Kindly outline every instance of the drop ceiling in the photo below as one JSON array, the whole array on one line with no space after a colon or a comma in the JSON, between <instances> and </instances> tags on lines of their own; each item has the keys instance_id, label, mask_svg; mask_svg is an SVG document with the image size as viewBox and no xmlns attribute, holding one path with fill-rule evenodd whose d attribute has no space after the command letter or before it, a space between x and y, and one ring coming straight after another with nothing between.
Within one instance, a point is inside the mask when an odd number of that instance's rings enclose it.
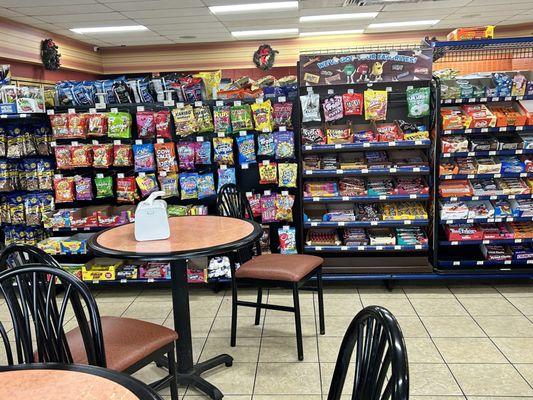
<instances>
[{"instance_id":1,"label":"drop ceiling","mask_svg":"<svg viewBox=\"0 0 533 400\"><path fill-rule=\"evenodd\" d=\"M300 32L354 29L364 29L367 33L420 30L417 26L367 30L368 24L374 23L437 19L441 21L429 29L453 29L460 26L493 25L507 25L533 23L533 0L430 0L378 1L378 4L361 6L353 5L343 6L346 0L300 0L298 9L240 14L211 14L208 6L264 2L256 0L41 0L0 0L0 16L24 24L66 36L101 47L204 42L230 41L235 40L230 31L239 31L284 28L299 28ZM300 16L361 12L378 12L377 16L370 20L337 21L330 23L322 21L306 23L299 22ZM70 28L138 25L145 25L149 31L120 33L78 34L71 32ZM377 0L366 0L371 3Z\"/></svg>"}]
</instances>

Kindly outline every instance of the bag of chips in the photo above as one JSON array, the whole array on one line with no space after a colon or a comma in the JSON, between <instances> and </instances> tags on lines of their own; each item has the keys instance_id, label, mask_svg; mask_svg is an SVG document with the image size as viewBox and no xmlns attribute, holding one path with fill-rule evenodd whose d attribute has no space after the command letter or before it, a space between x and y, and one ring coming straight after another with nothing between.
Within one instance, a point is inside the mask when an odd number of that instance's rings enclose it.
<instances>
[{"instance_id":1,"label":"bag of chips","mask_svg":"<svg viewBox=\"0 0 533 400\"><path fill-rule=\"evenodd\" d=\"M67 115L68 133L68 137L73 138L85 138L87 134L87 125L86 114L79 114L76 113Z\"/></svg>"},{"instance_id":2,"label":"bag of chips","mask_svg":"<svg viewBox=\"0 0 533 400\"><path fill-rule=\"evenodd\" d=\"M275 149L275 153L276 159L294 158L294 133L291 131L284 131L280 132L274 132Z\"/></svg>"},{"instance_id":3,"label":"bag of chips","mask_svg":"<svg viewBox=\"0 0 533 400\"><path fill-rule=\"evenodd\" d=\"M275 155L275 144L274 135L270 133L263 133L258 135L258 150L257 154L260 155L267 156L271 156Z\"/></svg>"},{"instance_id":4,"label":"bag of chips","mask_svg":"<svg viewBox=\"0 0 533 400\"><path fill-rule=\"evenodd\" d=\"M202 199L214 196L216 195L214 179L213 174L210 172L208 173L199 174L198 177L197 187L198 193L198 199Z\"/></svg>"},{"instance_id":5,"label":"bag of chips","mask_svg":"<svg viewBox=\"0 0 533 400\"><path fill-rule=\"evenodd\" d=\"M68 138L68 129L67 114L54 114L49 116L52 129L52 133L54 138Z\"/></svg>"},{"instance_id":6,"label":"bag of chips","mask_svg":"<svg viewBox=\"0 0 533 400\"><path fill-rule=\"evenodd\" d=\"M194 163L197 165L211 165L211 141L204 141L202 142L196 142L194 149L195 149L195 158Z\"/></svg>"},{"instance_id":7,"label":"bag of chips","mask_svg":"<svg viewBox=\"0 0 533 400\"><path fill-rule=\"evenodd\" d=\"M260 204L261 195L258 193L247 192L246 195L248 201L250 205L250 207L252 211L253 217L256 217L261 216L261 202Z\"/></svg>"},{"instance_id":8,"label":"bag of chips","mask_svg":"<svg viewBox=\"0 0 533 400\"><path fill-rule=\"evenodd\" d=\"M172 112L176 130L176 135L184 137L196 132L198 128L194 114L193 107L190 105L185 105L182 107L173 109Z\"/></svg>"},{"instance_id":9,"label":"bag of chips","mask_svg":"<svg viewBox=\"0 0 533 400\"><path fill-rule=\"evenodd\" d=\"M166 110L161 110L155 113L155 122L156 136L158 137L172 139L170 124L170 111Z\"/></svg>"},{"instance_id":10,"label":"bag of chips","mask_svg":"<svg viewBox=\"0 0 533 400\"><path fill-rule=\"evenodd\" d=\"M81 201L89 201L93 200L92 181L90 177L85 177L75 176L75 184L76 200Z\"/></svg>"},{"instance_id":11,"label":"bag of chips","mask_svg":"<svg viewBox=\"0 0 533 400\"><path fill-rule=\"evenodd\" d=\"M420 118L426 116L430 114L430 87L423 87L421 88L411 88L406 90L407 103L408 107L408 116L414 118Z\"/></svg>"},{"instance_id":12,"label":"bag of chips","mask_svg":"<svg viewBox=\"0 0 533 400\"><path fill-rule=\"evenodd\" d=\"M113 161L113 144L99 144L92 146L93 156L93 168L107 168L112 165Z\"/></svg>"},{"instance_id":13,"label":"bag of chips","mask_svg":"<svg viewBox=\"0 0 533 400\"><path fill-rule=\"evenodd\" d=\"M74 177L55 177L53 182L55 195L55 202L60 203L73 202L75 198L74 181Z\"/></svg>"},{"instance_id":14,"label":"bag of chips","mask_svg":"<svg viewBox=\"0 0 533 400\"><path fill-rule=\"evenodd\" d=\"M122 139L131 138L131 130L132 118L130 114L126 112L112 112L108 114L108 137L113 138Z\"/></svg>"},{"instance_id":15,"label":"bag of chips","mask_svg":"<svg viewBox=\"0 0 533 400\"><path fill-rule=\"evenodd\" d=\"M360 93L344 93L342 97L344 109L344 115L362 115L363 107L363 95Z\"/></svg>"},{"instance_id":16,"label":"bag of chips","mask_svg":"<svg viewBox=\"0 0 533 400\"><path fill-rule=\"evenodd\" d=\"M178 142L177 147L179 163L179 169L183 171L194 170L195 154L195 148L196 144L192 142Z\"/></svg>"},{"instance_id":17,"label":"bag of chips","mask_svg":"<svg viewBox=\"0 0 533 400\"><path fill-rule=\"evenodd\" d=\"M213 108L214 122L214 132L231 133L232 128L231 126L230 113L230 106L216 106Z\"/></svg>"},{"instance_id":18,"label":"bag of chips","mask_svg":"<svg viewBox=\"0 0 533 400\"><path fill-rule=\"evenodd\" d=\"M275 184L278 182L277 177L277 162L263 162L259 164L260 184Z\"/></svg>"},{"instance_id":19,"label":"bag of chips","mask_svg":"<svg viewBox=\"0 0 533 400\"><path fill-rule=\"evenodd\" d=\"M137 138L151 138L155 137L156 132L156 128L155 115L153 111L138 111L136 115L137 129Z\"/></svg>"},{"instance_id":20,"label":"bag of chips","mask_svg":"<svg viewBox=\"0 0 533 400\"><path fill-rule=\"evenodd\" d=\"M201 133L206 132L212 132L214 129L213 121L210 110L209 106L203 106L199 107L194 107L194 116L196 120L197 126L198 127L197 132Z\"/></svg>"},{"instance_id":21,"label":"bag of chips","mask_svg":"<svg viewBox=\"0 0 533 400\"><path fill-rule=\"evenodd\" d=\"M174 143L171 142L167 143L154 143L155 154L157 165L158 171L175 172L177 171L177 167L175 150Z\"/></svg>"},{"instance_id":22,"label":"bag of chips","mask_svg":"<svg viewBox=\"0 0 533 400\"><path fill-rule=\"evenodd\" d=\"M387 113L387 98L388 94L386 90L377 90L367 89L364 93L365 117L366 120L385 120Z\"/></svg>"},{"instance_id":23,"label":"bag of chips","mask_svg":"<svg viewBox=\"0 0 533 400\"><path fill-rule=\"evenodd\" d=\"M281 221L285 221L292 222L293 218L292 212L292 208L294 204L294 195L283 195L277 194L275 199L276 209L276 220Z\"/></svg>"},{"instance_id":24,"label":"bag of chips","mask_svg":"<svg viewBox=\"0 0 533 400\"><path fill-rule=\"evenodd\" d=\"M175 173L171 173L169 174L159 175L159 183L162 191L166 192L164 196L166 198L171 197L175 197L179 196L179 192L178 175Z\"/></svg>"},{"instance_id":25,"label":"bag of chips","mask_svg":"<svg viewBox=\"0 0 533 400\"><path fill-rule=\"evenodd\" d=\"M254 137L253 133L248 135L242 136L237 137L236 139L239 151L239 163L242 164L256 163L255 146Z\"/></svg>"},{"instance_id":26,"label":"bag of chips","mask_svg":"<svg viewBox=\"0 0 533 400\"><path fill-rule=\"evenodd\" d=\"M113 147L113 166L129 166L133 165L133 153L131 145L121 144L115 144Z\"/></svg>"},{"instance_id":27,"label":"bag of chips","mask_svg":"<svg viewBox=\"0 0 533 400\"><path fill-rule=\"evenodd\" d=\"M296 231L294 227L287 228L283 227L282 228L278 228L278 232L280 248L280 254L297 254L296 241Z\"/></svg>"},{"instance_id":28,"label":"bag of chips","mask_svg":"<svg viewBox=\"0 0 533 400\"><path fill-rule=\"evenodd\" d=\"M90 167L92 164L92 152L91 145L84 144L86 145L82 145L70 146L71 162L73 167Z\"/></svg>"},{"instance_id":29,"label":"bag of chips","mask_svg":"<svg viewBox=\"0 0 533 400\"><path fill-rule=\"evenodd\" d=\"M111 176L99 177L98 176L94 178L94 179L96 190L96 198L101 198L112 197L113 195L113 180Z\"/></svg>"},{"instance_id":30,"label":"bag of chips","mask_svg":"<svg viewBox=\"0 0 533 400\"><path fill-rule=\"evenodd\" d=\"M252 115L250 106L248 103L243 105L235 105L231 106L230 112L231 118L231 122L233 131L248 130L253 129Z\"/></svg>"},{"instance_id":31,"label":"bag of chips","mask_svg":"<svg viewBox=\"0 0 533 400\"><path fill-rule=\"evenodd\" d=\"M213 137L213 144L214 152L213 161L219 164L232 165L234 164L233 147L233 139L226 137Z\"/></svg>"},{"instance_id":32,"label":"bag of chips","mask_svg":"<svg viewBox=\"0 0 533 400\"><path fill-rule=\"evenodd\" d=\"M274 195L268 195L266 196L262 196L260 200L261 206L261 215L262 223L267 223L276 222L276 206L275 202L276 196Z\"/></svg>"},{"instance_id":33,"label":"bag of chips","mask_svg":"<svg viewBox=\"0 0 533 400\"><path fill-rule=\"evenodd\" d=\"M226 184L236 184L236 177L235 168L219 168L218 171L218 182L217 191L221 191L219 190Z\"/></svg>"},{"instance_id":34,"label":"bag of chips","mask_svg":"<svg viewBox=\"0 0 533 400\"><path fill-rule=\"evenodd\" d=\"M344 117L343 108L343 104L342 97L338 95L334 95L329 97L324 100L323 105L324 120L327 122L332 121L338 120Z\"/></svg>"},{"instance_id":35,"label":"bag of chips","mask_svg":"<svg viewBox=\"0 0 533 400\"><path fill-rule=\"evenodd\" d=\"M155 174L148 174L144 175L140 175L135 178L138 187L141 192L142 198L146 198L152 193L159 190L158 182L156 178Z\"/></svg>"},{"instance_id":36,"label":"bag of chips","mask_svg":"<svg viewBox=\"0 0 533 400\"><path fill-rule=\"evenodd\" d=\"M134 203L137 198L135 178L131 176L126 177L117 177L116 182L116 195L118 203L126 203L130 204Z\"/></svg>"},{"instance_id":37,"label":"bag of chips","mask_svg":"<svg viewBox=\"0 0 533 400\"><path fill-rule=\"evenodd\" d=\"M279 163L278 166L278 178L280 187L288 187L292 188L297 187L298 164L294 163Z\"/></svg>"},{"instance_id":38,"label":"bag of chips","mask_svg":"<svg viewBox=\"0 0 533 400\"><path fill-rule=\"evenodd\" d=\"M135 172L152 172L156 170L156 164L154 154L154 145L150 143L145 144L137 144L133 145L134 165Z\"/></svg>"},{"instance_id":39,"label":"bag of chips","mask_svg":"<svg viewBox=\"0 0 533 400\"><path fill-rule=\"evenodd\" d=\"M311 93L307 93L309 94L300 96L301 107L302 111L302 122L321 121L320 110L320 98L319 94Z\"/></svg>"},{"instance_id":40,"label":"bag of chips","mask_svg":"<svg viewBox=\"0 0 533 400\"><path fill-rule=\"evenodd\" d=\"M198 180L198 173L180 173L179 177L181 192L181 200L194 199L198 199L198 190L197 186Z\"/></svg>"},{"instance_id":41,"label":"bag of chips","mask_svg":"<svg viewBox=\"0 0 533 400\"><path fill-rule=\"evenodd\" d=\"M267 100L260 103L255 103L251 105L254 121L256 131L265 132L271 132L273 127L272 111L271 100Z\"/></svg>"},{"instance_id":42,"label":"bag of chips","mask_svg":"<svg viewBox=\"0 0 533 400\"><path fill-rule=\"evenodd\" d=\"M72 163L71 154L69 146L57 146L55 147L54 148L54 152L56 161L56 165L57 169L68 169L72 168Z\"/></svg>"},{"instance_id":43,"label":"bag of chips","mask_svg":"<svg viewBox=\"0 0 533 400\"><path fill-rule=\"evenodd\" d=\"M274 127L277 128L284 126L289 129L292 128L292 102L285 102L283 103L273 103L273 110L272 114L273 114Z\"/></svg>"},{"instance_id":44,"label":"bag of chips","mask_svg":"<svg viewBox=\"0 0 533 400\"><path fill-rule=\"evenodd\" d=\"M88 136L94 136L101 137L107 134L107 114L94 113L96 114L88 114L87 119L87 125L88 127L87 132Z\"/></svg>"}]
</instances>

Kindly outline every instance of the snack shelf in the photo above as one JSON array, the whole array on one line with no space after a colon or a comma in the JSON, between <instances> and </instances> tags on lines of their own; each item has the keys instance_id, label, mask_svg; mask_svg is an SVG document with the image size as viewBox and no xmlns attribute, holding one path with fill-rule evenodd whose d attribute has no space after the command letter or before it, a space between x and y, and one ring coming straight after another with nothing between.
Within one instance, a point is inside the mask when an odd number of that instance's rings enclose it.
<instances>
[{"instance_id":1,"label":"snack shelf","mask_svg":"<svg viewBox=\"0 0 533 400\"><path fill-rule=\"evenodd\" d=\"M43 228L46 230L54 232L98 232L112 227L63 227L61 228Z\"/></svg>"},{"instance_id":2,"label":"snack shelf","mask_svg":"<svg viewBox=\"0 0 533 400\"><path fill-rule=\"evenodd\" d=\"M372 202L395 201L418 200L429 200L429 194L409 194L407 195L373 195L363 196L365 195L357 196L327 196L321 197L317 196L309 197L303 197L303 203L324 203L331 202L335 203L344 202Z\"/></svg>"},{"instance_id":3,"label":"snack shelf","mask_svg":"<svg viewBox=\"0 0 533 400\"><path fill-rule=\"evenodd\" d=\"M313 221L305 222L303 226L307 228L314 227L381 227L392 227L415 226L426 226L430 223L428 219L409 219L405 220L398 220L376 221L344 221L335 222L329 221L325 222Z\"/></svg>"},{"instance_id":4,"label":"snack shelf","mask_svg":"<svg viewBox=\"0 0 533 400\"><path fill-rule=\"evenodd\" d=\"M302 145L302 153L329 152L336 152L358 150L384 150L394 148L405 149L428 148L431 144L431 140L427 139L422 140L408 140L385 142L346 143L344 144L324 144Z\"/></svg>"},{"instance_id":5,"label":"snack shelf","mask_svg":"<svg viewBox=\"0 0 533 400\"><path fill-rule=\"evenodd\" d=\"M46 114L42 113L14 113L12 114L0 114L0 120L9 119L21 119L37 117L40 117Z\"/></svg>"},{"instance_id":6,"label":"snack shelf","mask_svg":"<svg viewBox=\"0 0 533 400\"><path fill-rule=\"evenodd\" d=\"M441 153L441 158L467 157L488 156L495 156L506 155L504 156L512 155L533 154L533 149L518 149L514 150L503 150L481 151L461 152Z\"/></svg>"},{"instance_id":7,"label":"snack shelf","mask_svg":"<svg viewBox=\"0 0 533 400\"><path fill-rule=\"evenodd\" d=\"M474 201L481 200L493 200L528 199L533 199L533 194L511 194L509 195L488 195L470 196L448 197L440 197L440 201L443 202L469 201L470 200Z\"/></svg>"},{"instance_id":8,"label":"snack shelf","mask_svg":"<svg viewBox=\"0 0 533 400\"><path fill-rule=\"evenodd\" d=\"M433 41L431 46L445 52L459 52L477 50L485 50L492 49L496 50L511 49L525 49L533 47L533 40L529 37L517 37L513 38L480 39L473 40L453 41Z\"/></svg>"},{"instance_id":9,"label":"snack shelf","mask_svg":"<svg viewBox=\"0 0 533 400\"><path fill-rule=\"evenodd\" d=\"M447 99L440 100L442 105L453 105L473 103L487 103L494 102L511 101L528 100L533 99L533 95L526 95L522 96L504 96L482 97L465 98Z\"/></svg>"},{"instance_id":10,"label":"snack shelf","mask_svg":"<svg viewBox=\"0 0 533 400\"><path fill-rule=\"evenodd\" d=\"M512 132L533 131L533 125L526 125L524 126L511 126L497 127L477 128L457 129L447 130L443 130L441 134L448 135L468 134L487 133L497 133Z\"/></svg>"},{"instance_id":11,"label":"snack shelf","mask_svg":"<svg viewBox=\"0 0 533 400\"><path fill-rule=\"evenodd\" d=\"M525 260L518 260L514 259L512 260L450 260L440 260L438 263L439 266L444 267L469 267L490 266L527 265L533 264L533 259Z\"/></svg>"},{"instance_id":12,"label":"snack shelf","mask_svg":"<svg viewBox=\"0 0 533 400\"><path fill-rule=\"evenodd\" d=\"M460 219L448 219L440 220L440 225L461 224L484 223L512 222L529 222L533 221L533 217L495 217L491 218L482 218Z\"/></svg>"},{"instance_id":13,"label":"snack shelf","mask_svg":"<svg viewBox=\"0 0 533 400\"><path fill-rule=\"evenodd\" d=\"M382 251L386 252L395 251L424 251L428 250L428 245L401 245L379 246L370 245L354 246L328 245L319 246L307 245L303 248L307 251L312 252L361 252L370 251L377 252Z\"/></svg>"},{"instance_id":14,"label":"snack shelf","mask_svg":"<svg viewBox=\"0 0 533 400\"><path fill-rule=\"evenodd\" d=\"M94 285L107 285L128 284L152 284L163 283L165 282L170 284L171 280L164 278L138 278L136 279L131 279L109 280L102 280L84 281L85 284Z\"/></svg>"},{"instance_id":15,"label":"snack shelf","mask_svg":"<svg viewBox=\"0 0 533 400\"><path fill-rule=\"evenodd\" d=\"M533 243L533 238L520 238L516 239L496 239L474 240L452 241L443 240L439 241L439 244L445 246L471 245L486 244L510 244L529 243Z\"/></svg>"},{"instance_id":16,"label":"snack shelf","mask_svg":"<svg viewBox=\"0 0 533 400\"><path fill-rule=\"evenodd\" d=\"M519 173L507 173L485 174L456 174L440 175L439 178L445 180L456 180L473 179L496 178L508 178L529 177L533 177L533 172L523 172Z\"/></svg>"},{"instance_id":17,"label":"snack shelf","mask_svg":"<svg viewBox=\"0 0 533 400\"><path fill-rule=\"evenodd\" d=\"M421 175L422 174L429 174L430 170L426 165L422 167L409 167L387 168L354 169L337 169L329 170L325 169L321 170L303 170L303 172L305 177L332 177L341 175L348 176L354 176L363 175L367 176L378 175L390 175L413 174Z\"/></svg>"}]
</instances>

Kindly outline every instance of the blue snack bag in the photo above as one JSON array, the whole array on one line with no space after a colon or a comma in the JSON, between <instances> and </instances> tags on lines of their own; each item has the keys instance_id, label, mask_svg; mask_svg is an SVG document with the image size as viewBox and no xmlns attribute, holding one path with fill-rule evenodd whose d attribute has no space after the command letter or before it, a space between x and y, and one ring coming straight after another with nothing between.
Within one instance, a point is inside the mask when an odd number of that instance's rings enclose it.
<instances>
[{"instance_id":1,"label":"blue snack bag","mask_svg":"<svg viewBox=\"0 0 533 400\"><path fill-rule=\"evenodd\" d=\"M221 191L220 190L224 185L229 183L236 184L236 179L235 168L228 168L224 169L220 168L218 170L218 182L217 191Z\"/></svg>"},{"instance_id":2,"label":"blue snack bag","mask_svg":"<svg viewBox=\"0 0 533 400\"><path fill-rule=\"evenodd\" d=\"M198 199L198 173L182 173L179 175L179 179L181 190L181 200L194 199Z\"/></svg>"},{"instance_id":3,"label":"blue snack bag","mask_svg":"<svg viewBox=\"0 0 533 400\"><path fill-rule=\"evenodd\" d=\"M137 144L133 145L134 163L135 168L135 172L154 172L156 169L155 165L156 165L154 153L154 148L153 144L149 143L147 144Z\"/></svg>"},{"instance_id":4,"label":"blue snack bag","mask_svg":"<svg viewBox=\"0 0 533 400\"><path fill-rule=\"evenodd\" d=\"M236 140L238 145L239 155L239 163L242 164L256 163L255 145L254 138L254 134L247 134L249 135L241 136L237 137Z\"/></svg>"},{"instance_id":5,"label":"blue snack bag","mask_svg":"<svg viewBox=\"0 0 533 400\"><path fill-rule=\"evenodd\" d=\"M258 135L258 150L257 154L260 155L267 156L271 156L275 154L275 143L273 134L269 133L263 133Z\"/></svg>"},{"instance_id":6,"label":"blue snack bag","mask_svg":"<svg viewBox=\"0 0 533 400\"><path fill-rule=\"evenodd\" d=\"M204 141L202 142L196 142L195 153L195 164L200 165L210 165L211 163L211 142L209 141Z\"/></svg>"},{"instance_id":7,"label":"blue snack bag","mask_svg":"<svg viewBox=\"0 0 533 400\"><path fill-rule=\"evenodd\" d=\"M294 135L292 131L281 131L274 133L275 149L275 154L277 159L294 158Z\"/></svg>"},{"instance_id":8,"label":"blue snack bag","mask_svg":"<svg viewBox=\"0 0 533 400\"><path fill-rule=\"evenodd\" d=\"M209 173L199 174L197 183L198 199L202 199L210 197L216 195L214 179L213 175L210 171Z\"/></svg>"}]
</instances>

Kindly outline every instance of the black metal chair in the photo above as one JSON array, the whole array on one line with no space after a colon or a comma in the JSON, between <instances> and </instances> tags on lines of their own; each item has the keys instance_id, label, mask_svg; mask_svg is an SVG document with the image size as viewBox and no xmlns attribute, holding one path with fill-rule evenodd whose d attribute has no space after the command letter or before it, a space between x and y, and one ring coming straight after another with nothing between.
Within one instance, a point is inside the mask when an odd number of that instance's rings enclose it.
<instances>
[{"instance_id":1,"label":"black metal chair","mask_svg":"<svg viewBox=\"0 0 533 400\"><path fill-rule=\"evenodd\" d=\"M130 374L167 356L168 360L169 375L151 384L152 389L158 390L170 384L172 400L178 400L175 359L175 341L178 335L171 329L144 321L127 318L111 317L100 317L96 302L86 284L73 275L57 267L43 264L29 264L8 269L0 274L0 293L4 297L13 325L17 364L26 363L45 362L86 364L99 366ZM0 321L0 335L6 351L8 365L13 365L15 361L6 329ZM65 313L70 305L79 327L64 333ZM38 347L34 350L33 339ZM61 286L61 292L55 288Z\"/></svg>"},{"instance_id":2,"label":"black metal chair","mask_svg":"<svg viewBox=\"0 0 533 400\"><path fill-rule=\"evenodd\" d=\"M353 385L352 399L371 400L409 400L409 381L407 352L402 332L396 319L387 309L377 306L369 306L360 311L352 321L343 339L337 360L327 400L340 400L343 390L348 370L355 349L355 381Z\"/></svg>"},{"instance_id":3,"label":"black metal chair","mask_svg":"<svg viewBox=\"0 0 533 400\"><path fill-rule=\"evenodd\" d=\"M300 361L304 359L299 298L299 290L304 289L312 290L318 292L318 301L320 334L325 334L322 270L323 259L315 256L300 254L289 255L277 254L261 254L259 240L252 247L239 250L234 254L230 254L232 295L231 346L236 347L237 315L237 306L252 307L256 309L255 324L259 326L261 309L266 309L291 312L295 314L295 320L298 357ZM251 207L244 193L234 184L226 184L221 189L217 197L217 209L219 215L243 219L253 219ZM279 287L292 289L294 305L293 307L262 303L263 288L272 288ZM257 302L238 300L238 282L258 288ZM316 277L316 287L304 288L304 286L312 277ZM241 266L236 270L235 261Z\"/></svg>"},{"instance_id":4,"label":"black metal chair","mask_svg":"<svg viewBox=\"0 0 533 400\"><path fill-rule=\"evenodd\" d=\"M0 271L8 268L12 268L23 265L36 263L49 265L57 268L61 268L60 264L49 254L36 247L22 244L12 244L4 248L0 253Z\"/></svg>"}]
</instances>

